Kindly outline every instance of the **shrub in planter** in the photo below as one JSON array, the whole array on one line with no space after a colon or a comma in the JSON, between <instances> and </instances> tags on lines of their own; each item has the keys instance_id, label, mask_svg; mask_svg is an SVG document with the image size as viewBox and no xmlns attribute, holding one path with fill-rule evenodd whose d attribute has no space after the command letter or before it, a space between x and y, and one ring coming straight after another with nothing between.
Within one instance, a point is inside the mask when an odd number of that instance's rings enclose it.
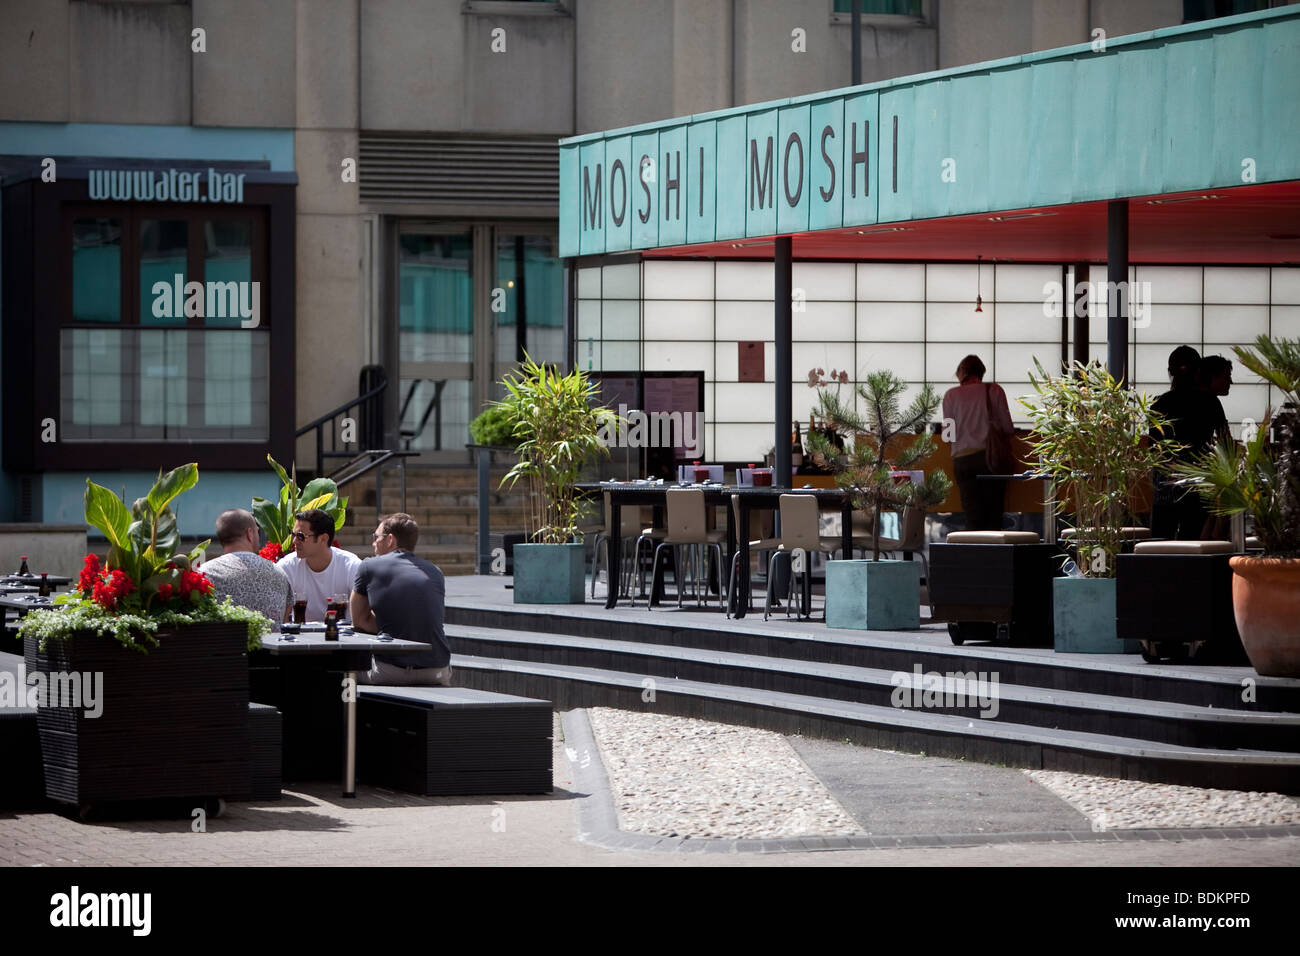
<instances>
[{"instance_id":1,"label":"shrub in planter","mask_svg":"<svg viewBox=\"0 0 1300 956\"><path fill-rule=\"evenodd\" d=\"M1300 339L1273 340L1261 334L1252 348L1234 348L1241 363L1284 393L1282 409L1268 414L1254 432L1246 431L1243 446L1225 437L1199 459L1174 470L1201 493L1211 511L1218 515L1250 514L1264 556L1237 555L1230 559L1233 572L1233 604L1238 630L1251 663L1262 676L1300 677Z\"/></svg>"},{"instance_id":2,"label":"shrub in planter","mask_svg":"<svg viewBox=\"0 0 1300 956\"><path fill-rule=\"evenodd\" d=\"M507 396L496 405L510 423L519 459L501 482L512 487L521 479L526 479L529 490L526 507L528 543L514 546L516 603L581 603L586 562L570 553L583 546L574 543L585 504L576 486L586 465L608 449L601 438L618 419L611 411L594 405L595 386L579 368L565 375L526 356L520 368L502 381ZM550 550L531 558L529 552L544 545ZM539 579L534 570L545 570L545 579Z\"/></svg>"},{"instance_id":3,"label":"shrub in planter","mask_svg":"<svg viewBox=\"0 0 1300 956\"><path fill-rule=\"evenodd\" d=\"M1058 578L1053 581L1055 646L1058 651L1109 653L1138 649L1125 647L1117 640L1114 577L1128 505L1133 490L1148 474L1170 461L1179 446L1170 439L1149 439L1150 430L1164 426L1165 420L1151 409L1152 399L1117 380L1097 363L1075 363L1069 375L1053 378L1035 359L1036 372L1029 375L1038 400L1021 399L1033 423L1032 452L1039 460L1038 471L1051 479L1059 490L1068 486L1069 494L1058 494L1055 506L1060 510L1072 503L1079 569L1089 583L1081 587L1089 592L1086 598L1069 593L1080 579Z\"/></svg>"},{"instance_id":4,"label":"shrub in planter","mask_svg":"<svg viewBox=\"0 0 1300 956\"><path fill-rule=\"evenodd\" d=\"M836 483L850 495L853 508L873 513L872 558L870 562L828 562L826 585L826 615L828 626L885 629L919 627L919 573L910 566L891 573L860 566L876 563L892 564L909 562L880 562L880 531L882 510L924 509L944 500L952 483L942 471L932 470L921 483L896 481L895 470L906 470L932 453L934 444L925 427L939 404L939 397L927 384L906 409L900 408L900 398L908 385L888 370L870 372L856 393L866 412L860 415L836 390L822 389L815 414L829 424L827 430L810 432L809 443L816 464L834 474ZM853 435L851 446L829 436Z\"/></svg>"},{"instance_id":5,"label":"shrub in planter","mask_svg":"<svg viewBox=\"0 0 1300 956\"><path fill-rule=\"evenodd\" d=\"M248 792L248 679L246 654L271 627L258 612L214 599L210 581L193 566L208 543L181 554L179 530L169 503L198 481L197 465L188 464L161 476L147 495L130 508L112 492L87 480L85 519L104 534L110 545L107 556L87 555L76 592L59 598L54 608L31 612L18 626L27 656L46 677L38 710L47 793L53 799L85 805L93 802L166 797L217 797Z\"/></svg>"}]
</instances>

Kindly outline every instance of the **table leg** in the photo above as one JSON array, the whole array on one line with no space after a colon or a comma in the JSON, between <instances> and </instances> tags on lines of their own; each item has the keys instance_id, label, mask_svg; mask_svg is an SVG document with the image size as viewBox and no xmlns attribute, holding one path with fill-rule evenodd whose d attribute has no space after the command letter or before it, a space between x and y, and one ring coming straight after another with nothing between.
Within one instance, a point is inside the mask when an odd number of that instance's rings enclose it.
<instances>
[{"instance_id":1,"label":"table leg","mask_svg":"<svg viewBox=\"0 0 1300 956\"><path fill-rule=\"evenodd\" d=\"M344 780L343 797L355 798L356 755L357 671L347 671L345 677L346 684L344 697L345 707L345 735Z\"/></svg>"},{"instance_id":2,"label":"table leg","mask_svg":"<svg viewBox=\"0 0 1300 956\"><path fill-rule=\"evenodd\" d=\"M621 571L622 550L621 541L621 507L616 495L610 495L610 513L608 517L610 530L607 542L607 578L608 582L606 608L611 609L616 606L620 589L620 575L614 570L617 566Z\"/></svg>"},{"instance_id":3,"label":"table leg","mask_svg":"<svg viewBox=\"0 0 1300 956\"><path fill-rule=\"evenodd\" d=\"M745 617L749 606L751 590L750 571L750 548L749 512L744 495L738 501L739 523L736 544L740 555L736 589L734 617L738 619Z\"/></svg>"}]
</instances>

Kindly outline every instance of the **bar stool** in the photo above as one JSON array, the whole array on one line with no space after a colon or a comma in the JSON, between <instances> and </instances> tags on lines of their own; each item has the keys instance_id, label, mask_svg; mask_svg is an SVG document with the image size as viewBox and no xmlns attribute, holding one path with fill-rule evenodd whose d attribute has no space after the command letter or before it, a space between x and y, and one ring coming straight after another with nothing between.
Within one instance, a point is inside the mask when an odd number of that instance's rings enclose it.
<instances>
[{"instance_id":1,"label":"bar stool","mask_svg":"<svg viewBox=\"0 0 1300 956\"><path fill-rule=\"evenodd\" d=\"M708 530L705 494L702 489L670 489L666 491L667 535L656 547L652 566L651 595L647 605L653 609L653 596L661 566L660 554L665 547L673 547L675 551L677 588L680 609L683 605L686 575L680 549L685 546L690 546L692 567L697 571L692 575L696 589L697 605L699 581L698 567L701 557L707 568L707 551L716 551L720 605L725 606L726 598L722 580L722 544L725 540L725 532Z\"/></svg>"}]
</instances>

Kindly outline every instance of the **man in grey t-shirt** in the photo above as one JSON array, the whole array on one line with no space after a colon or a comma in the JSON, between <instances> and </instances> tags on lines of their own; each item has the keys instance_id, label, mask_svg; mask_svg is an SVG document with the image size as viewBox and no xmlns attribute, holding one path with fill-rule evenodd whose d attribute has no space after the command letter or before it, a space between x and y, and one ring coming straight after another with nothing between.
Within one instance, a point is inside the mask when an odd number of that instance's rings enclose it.
<instances>
[{"instance_id":1,"label":"man in grey t-shirt","mask_svg":"<svg viewBox=\"0 0 1300 956\"><path fill-rule=\"evenodd\" d=\"M350 600L351 617L356 630L371 633L383 633L395 638L426 643L430 650L397 657L373 656L370 672L357 675L358 683L396 685L430 685L451 686L450 649L443 627L445 587L441 569L411 553L418 542L418 524L408 514L396 513L381 519L373 537L374 557L365 560L357 571Z\"/></svg>"},{"instance_id":2,"label":"man in grey t-shirt","mask_svg":"<svg viewBox=\"0 0 1300 956\"><path fill-rule=\"evenodd\" d=\"M293 602L292 589L286 576L274 563L257 554L259 539L258 525L252 513L236 509L223 512L216 521L216 536L224 551L222 555L203 564L200 569L213 584L217 598L229 596L234 603L258 611L275 623L283 622Z\"/></svg>"}]
</instances>

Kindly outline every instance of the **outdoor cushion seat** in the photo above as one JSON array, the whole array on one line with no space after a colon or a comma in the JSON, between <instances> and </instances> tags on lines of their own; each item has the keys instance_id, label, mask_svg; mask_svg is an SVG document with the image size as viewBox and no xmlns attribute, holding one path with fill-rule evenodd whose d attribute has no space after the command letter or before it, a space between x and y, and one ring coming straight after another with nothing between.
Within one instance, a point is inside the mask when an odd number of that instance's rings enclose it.
<instances>
[{"instance_id":1,"label":"outdoor cushion seat","mask_svg":"<svg viewBox=\"0 0 1300 956\"><path fill-rule=\"evenodd\" d=\"M1125 526L1120 529L1122 539L1127 540L1142 540L1151 538L1152 534L1149 528L1138 526ZM1073 528L1067 528L1060 533L1060 537L1065 540L1071 539L1077 534L1079 529Z\"/></svg>"},{"instance_id":2,"label":"outdoor cushion seat","mask_svg":"<svg viewBox=\"0 0 1300 956\"><path fill-rule=\"evenodd\" d=\"M958 531L949 533L945 539L946 543L953 544L1039 544L1041 539L1037 533L1028 531Z\"/></svg>"},{"instance_id":3,"label":"outdoor cushion seat","mask_svg":"<svg viewBox=\"0 0 1300 956\"><path fill-rule=\"evenodd\" d=\"M1157 540L1155 541L1143 541L1136 544L1134 550L1135 554L1215 554L1236 553L1231 542L1219 540Z\"/></svg>"}]
</instances>

